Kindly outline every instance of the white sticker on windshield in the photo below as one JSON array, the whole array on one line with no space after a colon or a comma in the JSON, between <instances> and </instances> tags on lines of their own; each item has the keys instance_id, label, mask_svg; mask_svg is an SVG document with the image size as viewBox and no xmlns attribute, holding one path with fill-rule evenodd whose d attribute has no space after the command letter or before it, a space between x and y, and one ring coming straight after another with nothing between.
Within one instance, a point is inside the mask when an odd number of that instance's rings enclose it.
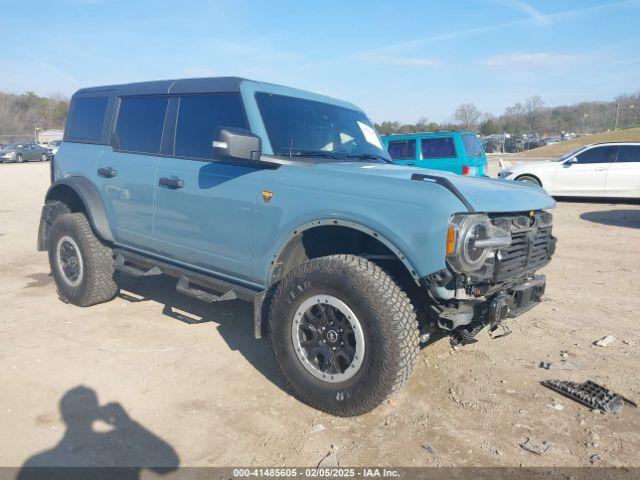
<instances>
[{"instance_id":1,"label":"white sticker on windshield","mask_svg":"<svg viewBox=\"0 0 640 480\"><path fill-rule=\"evenodd\" d=\"M373 128L366 124L359 121L357 122L364 136L366 141L374 145L380 149L383 149L379 139L375 132Z\"/></svg>"}]
</instances>

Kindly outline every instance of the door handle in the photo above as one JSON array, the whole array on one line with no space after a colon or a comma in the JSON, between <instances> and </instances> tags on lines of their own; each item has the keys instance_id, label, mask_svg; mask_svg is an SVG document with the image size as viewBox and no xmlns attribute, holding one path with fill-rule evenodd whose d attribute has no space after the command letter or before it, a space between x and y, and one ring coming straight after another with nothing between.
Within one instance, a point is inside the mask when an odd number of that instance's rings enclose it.
<instances>
[{"instance_id":1,"label":"door handle","mask_svg":"<svg viewBox=\"0 0 640 480\"><path fill-rule=\"evenodd\" d=\"M597 167L593 170L598 171L602 171L606 170L606 167Z\"/></svg>"},{"instance_id":2,"label":"door handle","mask_svg":"<svg viewBox=\"0 0 640 480\"><path fill-rule=\"evenodd\" d=\"M110 167L107 167L103 168L99 168L97 171L98 175L102 177L109 178L115 177L117 175L117 171Z\"/></svg>"},{"instance_id":3,"label":"door handle","mask_svg":"<svg viewBox=\"0 0 640 480\"><path fill-rule=\"evenodd\" d=\"M159 185L160 185L175 189L179 189L184 187L184 182L182 179L165 177L161 177L159 180Z\"/></svg>"}]
</instances>

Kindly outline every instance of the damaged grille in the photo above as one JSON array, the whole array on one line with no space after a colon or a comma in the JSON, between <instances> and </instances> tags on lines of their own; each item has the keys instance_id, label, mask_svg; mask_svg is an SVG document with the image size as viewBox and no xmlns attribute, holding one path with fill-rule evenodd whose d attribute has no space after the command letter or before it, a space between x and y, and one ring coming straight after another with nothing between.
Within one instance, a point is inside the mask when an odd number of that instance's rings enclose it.
<instances>
[{"instance_id":1,"label":"damaged grille","mask_svg":"<svg viewBox=\"0 0 640 480\"><path fill-rule=\"evenodd\" d=\"M511 232L512 242L510 246L499 251L496 256L494 265L493 282L501 282L518 276L523 273L537 269L547 264L555 250L555 238L551 235L552 225L552 215L546 212L536 212L533 216L521 215L495 217L491 219L492 223Z\"/></svg>"}]
</instances>

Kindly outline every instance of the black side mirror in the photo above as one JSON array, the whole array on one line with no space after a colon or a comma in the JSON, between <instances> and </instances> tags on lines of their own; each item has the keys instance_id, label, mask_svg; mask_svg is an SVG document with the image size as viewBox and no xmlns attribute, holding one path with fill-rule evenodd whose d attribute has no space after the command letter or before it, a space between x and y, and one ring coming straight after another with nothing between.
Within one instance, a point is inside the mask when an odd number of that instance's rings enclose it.
<instances>
[{"instance_id":1,"label":"black side mirror","mask_svg":"<svg viewBox=\"0 0 640 480\"><path fill-rule=\"evenodd\" d=\"M238 128L226 127L220 127L216 132L214 137L215 139L212 144L214 155L217 157L238 159L254 161L259 161L261 154L261 138L247 130Z\"/></svg>"}]
</instances>

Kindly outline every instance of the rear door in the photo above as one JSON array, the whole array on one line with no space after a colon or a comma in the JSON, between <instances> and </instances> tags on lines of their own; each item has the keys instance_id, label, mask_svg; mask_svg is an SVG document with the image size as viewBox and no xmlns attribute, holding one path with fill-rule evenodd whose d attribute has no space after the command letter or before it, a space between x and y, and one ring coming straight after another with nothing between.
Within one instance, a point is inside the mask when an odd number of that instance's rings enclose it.
<instances>
[{"instance_id":1,"label":"rear door","mask_svg":"<svg viewBox=\"0 0 640 480\"><path fill-rule=\"evenodd\" d=\"M617 147L613 146L596 146L580 152L576 157L577 163L564 162L556 170L554 179L555 187L553 190L555 194L569 196L601 196L605 195L605 188L607 173L611 161L615 159Z\"/></svg>"},{"instance_id":2,"label":"rear door","mask_svg":"<svg viewBox=\"0 0 640 480\"><path fill-rule=\"evenodd\" d=\"M615 162L611 163L608 170L606 180L606 195L636 198L640 198L640 145L619 145Z\"/></svg>"},{"instance_id":3,"label":"rear door","mask_svg":"<svg viewBox=\"0 0 640 480\"><path fill-rule=\"evenodd\" d=\"M409 139L392 139L387 141L387 150L391 158L395 163L407 165L415 165L417 159L416 138L411 138Z\"/></svg>"},{"instance_id":4,"label":"rear door","mask_svg":"<svg viewBox=\"0 0 640 480\"><path fill-rule=\"evenodd\" d=\"M116 241L126 246L149 251L153 249L153 234L152 236L155 174L160 158L160 152L166 113L169 99L166 95L147 95L145 96L124 96L119 98L116 108L116 117L111 140L111 147L106 147L96 162L97 183L107 212Z\"/></svg>"},{"instance_id":5,"label":"rear door","mask_svg":"<svg viewBox=\"0 0 640 480\"><path fill-rule=\"evenodd\" d=\"M156 200L154 219L155 246L162 255L186 264L202 268L233 279L249 280L252 248L252 227L257 201L260 194L260 181L263 163L215 159L212 144L217 127L247 128L247 122L239 95L235 93L179 95L171 100L176 103L177 117L171 124L175 125L173 156L161 159L155 180Z\"/></svg>"},{"instance_id":6,"label":"rear door","mask_svg":"<svg viewBox=\"0 0 640 480\"><path fill-rule=\"evenodd\" d=\"M432 136L421 138L419 144L419 160L417 165L421 167L448 171L460 174L462 173L462 165L458 158L457 150L453 136L449 135L444 136Z\"/></svg>"}]
</instances>

